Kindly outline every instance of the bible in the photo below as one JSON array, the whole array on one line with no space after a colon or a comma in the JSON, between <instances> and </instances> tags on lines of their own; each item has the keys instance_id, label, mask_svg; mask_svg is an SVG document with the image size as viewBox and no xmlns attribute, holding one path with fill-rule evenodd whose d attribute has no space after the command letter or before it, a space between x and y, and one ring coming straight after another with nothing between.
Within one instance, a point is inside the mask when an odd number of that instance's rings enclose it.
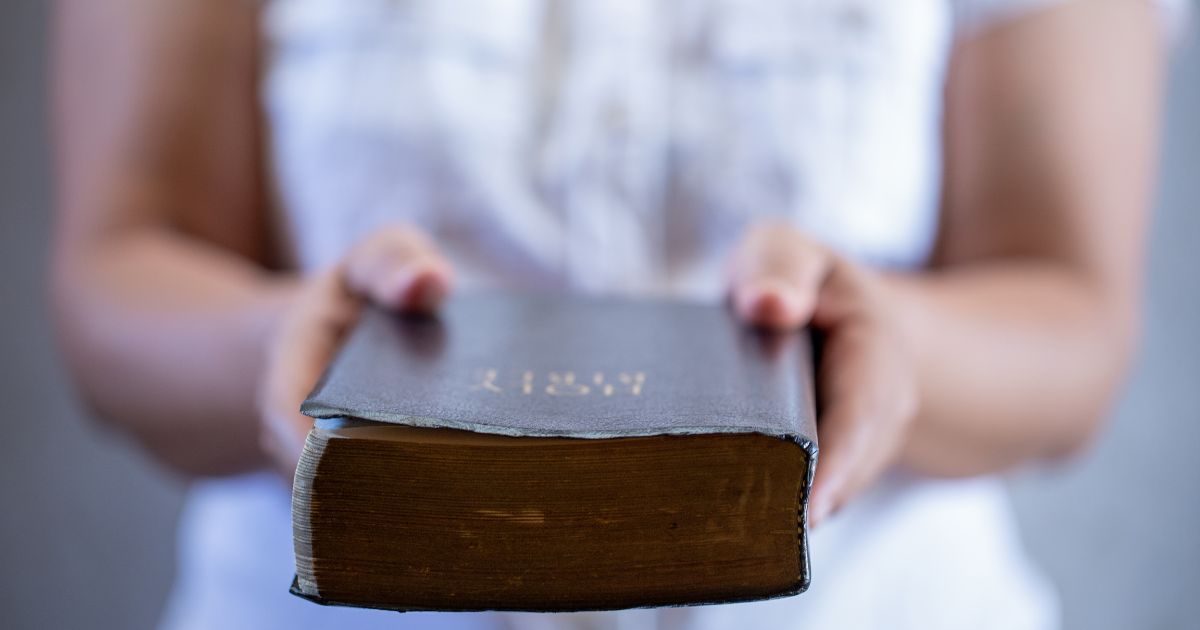
<instances>
[{"instance_id":1,"label":"bible","mask_svg":"<svg viewBox=\"0 0 1200 630\"><path fill-rule=\"evenodd\" d=\"M798 594L810 584L805 511L817 456L810 349L807 334L760 331L740 325L726 307L677 301L547 296L468 295L452 298L436 316L403 316L367 306L301 411L316 419L296 471L292 503L296 575L291 592L318 603L403 610L488 610L575 611L747 601Z\"/></svg>"}]
</instances>

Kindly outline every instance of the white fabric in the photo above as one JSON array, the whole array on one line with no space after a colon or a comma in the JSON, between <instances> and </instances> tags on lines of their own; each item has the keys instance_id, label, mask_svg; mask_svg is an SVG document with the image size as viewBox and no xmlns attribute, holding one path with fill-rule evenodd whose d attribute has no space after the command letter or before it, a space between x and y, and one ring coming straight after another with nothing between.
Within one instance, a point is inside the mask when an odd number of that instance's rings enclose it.
<instances>
[{"instance_id":1,"label":"white fabric","mask_svg":"<svg viewBox=\"0 0 1200 630\"><path fill-rule=\"evenodd\" d=\"M275 0L266 8L266 95L282 229L303 269L320 269L377 226L403 220L429 230L454 261L467 288L493 286L719 298L722 261L742 227L758 217L781 216L849 255L879 266L919 267L929 253L936 223L940 102L944 64L954 33L952 8L943 0L600 0L548 4L534 0ZM407 614L320 607L287 594L292 568L287 489L266 474L196 484L181 523L179 577L164 628L493 627L506 622L529 628L598 627L747 628L1042 629L1058 624L1052 591L1024 559L1002 487L995 480L931 481L892 476L812 534L813 586L805 595L762 603L577 615Z\"/></svg>"},{"instance_id":2,"label":"white fabric","mask_svg":"<svg viewBox=\"0 0 1200 630\"><path fill-rule=\"evenodd\" d=\"M597 0L544 6L533 0L459 2L282 0L273 4L267 22L272 43L267 95L288 235L305 267L323 266L376 226L401 219L421 225L449 249L470 284L515 284L592 291L673 292L714 296L719 287L718 264L741 225L763 215L787 216L824 241L877 264L910 265L921 262L933 232L938 167L937 138L942 69L949 37L948 10L939 0L912 0L904 3L831 0L798 2Z\"/></svg>"}]
</instances>

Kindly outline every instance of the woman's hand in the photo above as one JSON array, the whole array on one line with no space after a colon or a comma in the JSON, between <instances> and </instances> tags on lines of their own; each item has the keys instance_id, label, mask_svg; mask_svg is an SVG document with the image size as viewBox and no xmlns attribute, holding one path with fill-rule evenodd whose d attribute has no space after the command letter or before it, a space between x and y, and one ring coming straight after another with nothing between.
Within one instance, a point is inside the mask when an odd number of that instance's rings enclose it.
<instances>
[{"instance_id":1,"label":"woman's hand","mask_svg":"<svg viewBox=\"0 0 1200 630\"><path fill-rule=\"evenodd\" d=\"M306 437L314 422L299 412L299 408L338 348L344 334L356 319L364 299L401 312L426 312L435 309L451 290L453 275L450 265L426 236L410 228L393 227L379 231L356 246L333 268L305 280L293 304L280 320L269 346L264 376L261 380L258 399L262 447L280 472L290 478L294 472Z\"/></svg>"},{"instance_id":2,"label":"woman's hand","mask_svg":"<svg viewBox=\"0 0 1200 630\"><path fill-rule=\"evenodd\" d=\"M822 411L818 421L820 455L810 503L810 522L819 523L864 489L897 459L917 410L917 392L912 361L881 300L881 278L869 270L845 260L785 223L758 223L746 231L731 260L729 284L732 305L740 319L752 325L785 330L811 325L826 334L817 385Z\"/></svg>"}]
</instances>

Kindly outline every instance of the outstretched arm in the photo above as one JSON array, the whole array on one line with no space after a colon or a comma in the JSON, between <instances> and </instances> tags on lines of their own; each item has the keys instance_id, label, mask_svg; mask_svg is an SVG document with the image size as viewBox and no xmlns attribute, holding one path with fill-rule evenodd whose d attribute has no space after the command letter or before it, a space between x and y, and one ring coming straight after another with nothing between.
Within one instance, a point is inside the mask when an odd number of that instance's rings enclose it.
<instances>
[{"instance_id":1,"label":"outstretched arm","mask_svg":"<svg viewBox=\"0 0 1200 630\"><path fill-rule=\"evenodd\" d=\"M1070 453L1086 442L1099 424L1129 362L1136 333L1143 242L1154 172L1162 60L1161 42L1153 6L1137 0L1100 0L1065 4L992 29L957 45L947 80L945 131L946 164L942 230L933 268L918 273L883 273L840 258L786 226L752 229L735 258L731 293L741 316L752 322L782 328L812 323L830 333L819 385L826 406L819 422L821 452L812 506L815 521L837 509L895 461L931 475L966 476L1003 470L1021 462Z\"/></svg>"},{"instance_id":2,"label":"outstretched arm","mask_svg":"<svg viewBox=\"0 0 1200 630\"><path fill-rule=\"evenodd\" d=\"M59 0L54 9L53 58L53 104L57 183L57 211L51 289L60 342L85 399L98 415L126 429L172 465L191 472L234 472L261 464L252 404L265 334L288 300L288 282L266 271L266 237L260 203L254 57L256 16L251 1Z\"/></svg>"},{"instance_id":3,"label":"outstretched arm","mask_svg":"<svg viewBox=\"0 0 1200 630\"><path fill-rule=\"evenodd\" d=\"M1163 50L1154 3L1126 0L1070 3L960 43L948 76L945 147L946 153L943 223L935 271L916 277L891 279L889 287L922 376L921 410L905 452L906 463L934 474L959 475L1001 469L1028 458L1067 454L1083 445L1103 419L1130 360L1137 332L1143 251L1155 173Z\"/></svg>"},{"instance_id":4,"label":"outstretched arm","mask_svg":"<svg viewBox=\"0 0 1200 630\"><path fill-rule=\"evenodd\" d=\"M256 64L258 3L252 0L57 0L54 21L54 109L57 163L57 209L51 292L60 341L80 390L96 414L131 434L168 465L190 474L233 473L275 463L284 468L295 462L291 442L304 434L297 408L336 344L338 334L362 295L396 308L427 308L439 301L449 287L449 268L422 236L406 229L384 230L356 248L341 265L311 278L273 269L261 193ZM295 425L284 440L280 426Z\"/></svg>"}]
</instances>

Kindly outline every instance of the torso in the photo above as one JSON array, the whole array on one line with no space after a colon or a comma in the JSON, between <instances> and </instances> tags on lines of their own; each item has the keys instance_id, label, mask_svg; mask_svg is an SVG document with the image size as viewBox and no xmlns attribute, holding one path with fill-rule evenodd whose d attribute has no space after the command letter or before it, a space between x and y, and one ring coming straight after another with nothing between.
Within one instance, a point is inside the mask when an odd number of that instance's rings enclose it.
<instances>
[{"instance_id":1,"label":"torso","mask_svg":"<svg viewBox=\"0 0 1200 630\"><path fill-rule=\"evenodd\" d=\"M795 2L728 0L588 2L549 4L532 0L453 2L394 0L278 0L267 11L268 56L266 99L286 233L303 267L322 267L379 224L405 220L431 232L472 284L501 284L600 292L664 292L712 295L719 287L718 263L745 223L764 216L785 217L850 255L887 265L918 266L927 254L936 217L941 79L949 32L947 9L939 0L893 3L841 0Z\"/></svg>"}]
</instances>

